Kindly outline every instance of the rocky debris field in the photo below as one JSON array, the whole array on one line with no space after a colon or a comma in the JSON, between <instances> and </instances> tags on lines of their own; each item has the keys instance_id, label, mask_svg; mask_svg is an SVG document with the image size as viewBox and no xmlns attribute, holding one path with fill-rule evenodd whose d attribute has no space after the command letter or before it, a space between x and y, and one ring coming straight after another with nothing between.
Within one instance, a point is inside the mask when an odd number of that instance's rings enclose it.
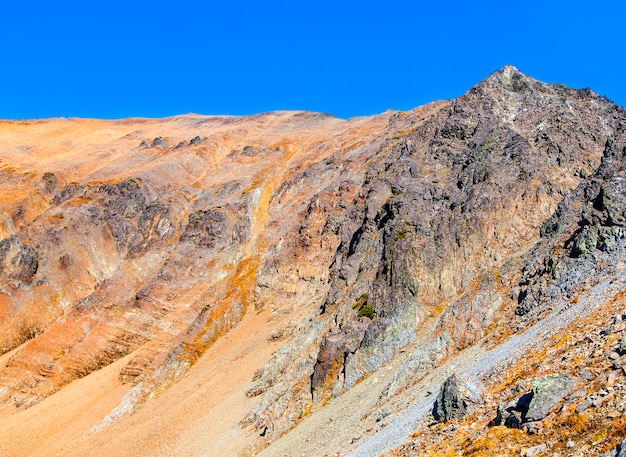
<instances>
[{"instance_id":1,"label":"rocky debris field","mask_svg":"<svg viewBox=\"0 0 626 457\"><path fill-rule=\"evenodd\" d=\"M458 407L448 420L426 420L406 442L388 455L466 455L470 456L507 455L533 456L538 455L561 456L618 455L622 438L626 432L626 358L626 335L625 292L621 291L597 310L582 315L544 342L521 356L501 370L485 378L486 390L483 403L470 410Z\"/></svg>"}]
</instances>

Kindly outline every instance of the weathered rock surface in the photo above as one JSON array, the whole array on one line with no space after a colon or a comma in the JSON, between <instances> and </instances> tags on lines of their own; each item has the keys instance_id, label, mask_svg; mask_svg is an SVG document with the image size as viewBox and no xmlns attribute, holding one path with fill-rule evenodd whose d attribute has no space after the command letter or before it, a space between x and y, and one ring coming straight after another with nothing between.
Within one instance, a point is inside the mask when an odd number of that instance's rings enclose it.
<instances>
[{"instance_id":1,"label":"weathered rock surface","mask_svg":"<svg viewBox=\"0 0 626 457\"><path fill-rule=\"evenodd\" d=\"M30 284L38 268L38 259L35 251L31 248L21 243L15 235L11 237L0 241L0 272L9 278L15 280L28 284Z\"/></svg>"}]
</instances>

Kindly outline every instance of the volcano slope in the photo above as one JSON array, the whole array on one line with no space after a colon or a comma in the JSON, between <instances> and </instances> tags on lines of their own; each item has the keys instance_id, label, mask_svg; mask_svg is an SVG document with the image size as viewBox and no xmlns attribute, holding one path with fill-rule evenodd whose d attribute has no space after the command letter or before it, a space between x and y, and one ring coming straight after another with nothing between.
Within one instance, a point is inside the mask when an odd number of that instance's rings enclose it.
<instances>
[{"instance_id":1,"label":"volcano slope","mask_svg":"<svg viewBox=\"0 0 626 457\"><path fill-rule=\"evenodd\" d=\"M435 102L413 110L345 120L309 112L277 112L245 117L180 116L166 119L5 121L0 124L0 364L0 455L255 455L378 455L382 452L411 455L463 452L510 455L534 444L566 449L557 431L582 422L567 452L587 455L612 450L626 433L622 355L626 348L622 299L626 216L626 110L593 92L540 83L507 65L455 100ZM555 413L529 428L489 427L498 402L511 401L534 377L558 371L577 378L580 403L601 387L611 398L586 411ZM432 405L421 393L438 389L446 374L462 369L482 379L490 393L469 426L461 421L432 427L427 407L400 426L410 405ZM384 447L362 444L384 427L392 431Z\"/></svg>"}]
</instances>

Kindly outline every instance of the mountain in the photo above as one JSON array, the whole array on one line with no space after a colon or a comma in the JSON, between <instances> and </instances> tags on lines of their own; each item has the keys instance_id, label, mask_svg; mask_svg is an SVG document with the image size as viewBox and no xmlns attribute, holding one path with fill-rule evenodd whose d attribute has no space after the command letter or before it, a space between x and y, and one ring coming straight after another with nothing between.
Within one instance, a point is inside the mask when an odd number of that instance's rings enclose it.
<instances>
[{"instance_id":1,"label":"mountain","mask_svg":"<svg viewBox=\"0 0 626 457\"><path fill-rule=\"evenodd\" d=\"M245 117L184 115L165 119L2 121L0 129L0 455L234 455L542 455L617 455L626 432L626 263L626 162L626 110L592 91L542 83L507 65L455 100L435 102L412 110L344 120L325 114L284 111Z\"/></svg>"}]
</instances>

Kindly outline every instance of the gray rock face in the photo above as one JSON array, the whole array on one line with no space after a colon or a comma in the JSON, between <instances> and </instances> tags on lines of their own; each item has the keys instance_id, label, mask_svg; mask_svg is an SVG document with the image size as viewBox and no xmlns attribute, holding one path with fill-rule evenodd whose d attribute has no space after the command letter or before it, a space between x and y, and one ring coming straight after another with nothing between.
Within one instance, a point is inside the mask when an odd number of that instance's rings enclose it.
<instances>
[{"instance_id":1,"label":"gray rock face","mask_svg":"<svg viewBox=\"0 0 626 457\"><path fill-rule=\"evenodd\" d=\"M624 226L626 222L626 182L624 176L614 176L600 187L598 194L594 200L592 208L588 208L581 222L582 228L571 238L571 254L575 257L580 257L597 249L604 252L613 252L618 250L625 237Z\"/></svg>"},{"instance_id":2,"label":"gray rock face","mask_svg":"<svg viewBox=\"0 0 626 457\"><path fill-rule=\"evenodd\" d=\"M516 311L518 315L539 313L546 307L541 304L551 303L562 298L572 298L576 293L577 288L587 280L611 275L614 269L613 264L624 256L626 251L626 235L624 227L624 212L626 208L626 196L625 179L626 135L624 122L619 122L606 140L600 162L594 173L584 175L576 188L564 197L551 217L544 222L540 231L541 238L529 255L523 269L520 284L519 304ZM626 118L623 108L616 107L617 117Z\"/></svg>"},{"instance_id":3,"label":"gray rock face","mask_svg":"<svg viewBox=\"0 0 626 457\"><path fill-rule=\"evenodd\" d=\"M153 139L151 146L152 147L162 148L166 146L166 144L163 138L159 137Z\"/></svg>"},{"instance_id":4,"label":"gray rock face","mask_svg":"<svg viewBox=\"0 0 626 457\"><path fill-rule=\"evenodd\" d=\"M93 204L87 209L93 224L103 223L107 225L119 249L127 252L131 256L136 256L144 252L158 239L164 239L172 236L173 232L170 221L170 209L167 205L159 203L149 204L144 190L137 180L130 178L115 185L107 184L100 184L87 192L98 204Z\"/></svg>"},{"instance_id":5,"label":"gray rock face","mask_svg":"<svg viewBox=\"0 0 626 457\"><path fill-rule=\"evenodd\" d=\"M340 217L346 234L335 256L330 275L333 280L321 311L333 317L340 329L357 316L348 310L360 292L367 291L375 316L365 333L361 346L346 368L346 379L354 379L383 365L400 349L411 342L428 313L428 307L447 300L453 303L442 324L442 330L453 335L454 350L464 348L481 337L503 298L490 290L497 289L497 281L485 281L477 293L460 298L471 282L484 276L486 271L532 238L549 213L549 206L557 204L567 189L555 186L553 177L547 177L546 170L558 165L559 181L569 173L590 175L600 157L608 133L601 124L590 125L596 139L576 134L576 139L564 132L579 132L580 119L572 115L563 97L570 97L584 110L590 110L588 100L596 97L594 93L572 91L539 83L510 66L489 77L408 134L382 144L363 182L364 206ZM613 108L605 103L594 103L593 111L603 118ZM575 161L575 151L580 151L580 144L593 153L581 161ZM522 237L502 242L505 233L519 233L535 226ZM529 297L520 308L521 314L534 305L534 295L526 293ZM390 120L390 126L401 125L404 117L398 115ZM550 126L546 119L559 118L559 127ZM530 189L532 180L540 182L540 187ZM506 208L496 215L492 208Z\"/></svg>"},{"instance_id":6,"label":"gray rock face","mask_svg":"<svg viewBox=\"0 0 626 457\"><path fill-rule=\"evenodd\" d=\"M311 385L314 402L320 401L327 386L330 376L345 363L345 359L356 352L362 340L368 325L363 319L350 324L341 331L336 330L326 335L320 347L317 360L311 380Z\"/></svg>"},{"instance_id":7,"label":"gray rock face","mask_svg":"<svg viewBox=\"0 0 626 457\"><path fill-rule=\"evenodd\" d=\"M473 410L478 405L483 405L485 393L482 384L477 380L468 376L460 376L453 374L444 382L435 402L432 409L433 416L437 421L442 422L460 418Z\"/></svg>"},{"instance_id":8,"label":"gray rock face","mask_svg":"<svg viewBox=\"0 0 626 457\"><path fill-rule=\"evenodd\" d=\"M196 211L188 216L188 223L184 231L181 235L181 241L191 241L197 246L208 248L220 247L232 244L241 243L248 240L249 222L246 209L241 205L227 204L222 207L218 207L207 210Z\"/></svg>"},{"instance_id":9,"label":"gray rock face","mask_svg":"<svg viewBox=\"0 0 626 457\"><path fill-rule=\"evenodd\" d=\"M45 193L49 194L53 194L57 189L59 184L57 178L53 172L45 172L41 179L42 188Z\"/></svg>"}]
</instances>

